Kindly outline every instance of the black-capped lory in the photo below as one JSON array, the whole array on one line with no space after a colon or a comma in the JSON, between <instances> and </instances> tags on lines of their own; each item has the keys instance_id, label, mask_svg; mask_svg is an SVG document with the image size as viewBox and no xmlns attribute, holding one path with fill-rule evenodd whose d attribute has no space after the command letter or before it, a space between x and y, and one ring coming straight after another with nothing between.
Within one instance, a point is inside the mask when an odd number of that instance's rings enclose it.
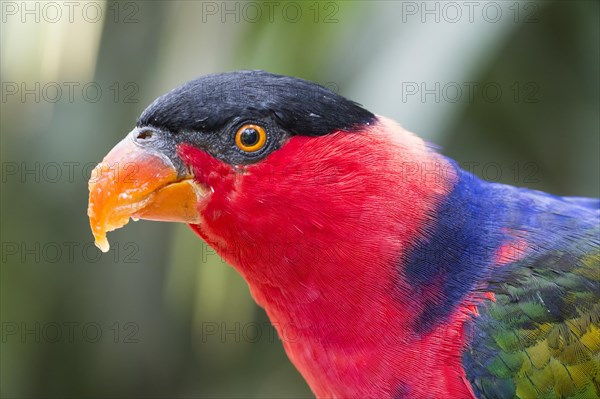
<instances>
[{"instance_id":1,"label":"black-capped lory","mask_svg":"<svg viewBox=\"0 0 600 399\"><path fill-rule=\"evenodd\" d=\"M98 247L107 251L106 232L122 227L132 218L184 222L246 279L254 300L264 308L280 335L293 328L294 340L281 339L289 357L318 398L598 398L600 394L600 200L566 197L480 180L390 119L379 116L325 88L304 80L256 70L208 75L189 82L160 97L144 110L132 131L109 152L90 179L89 218Z\"/></svg>"}]
</instances>

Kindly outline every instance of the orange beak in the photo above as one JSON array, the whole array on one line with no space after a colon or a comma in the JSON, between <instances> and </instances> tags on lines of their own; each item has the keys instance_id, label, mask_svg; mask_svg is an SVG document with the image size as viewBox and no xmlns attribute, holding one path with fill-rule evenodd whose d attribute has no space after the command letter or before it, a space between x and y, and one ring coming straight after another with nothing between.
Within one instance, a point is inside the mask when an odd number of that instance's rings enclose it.
<instances>
[{"instance_id":1,"label":"orange beak","mask_svg":"<svg viewBox=\"0 0 600 399\"><path fill-rule=\"evenodd\" d=\"M128 223L130 218L196 224L200 223L199 206L208 196L209 190L195 182L189 173L182 175L167 156L157 151L137 145L130 134L117 144L94 170L88 184L89 190L88 216L97 247L106 253L109 249L106 233L122 227Z\"/></svg>"}]
</instances>

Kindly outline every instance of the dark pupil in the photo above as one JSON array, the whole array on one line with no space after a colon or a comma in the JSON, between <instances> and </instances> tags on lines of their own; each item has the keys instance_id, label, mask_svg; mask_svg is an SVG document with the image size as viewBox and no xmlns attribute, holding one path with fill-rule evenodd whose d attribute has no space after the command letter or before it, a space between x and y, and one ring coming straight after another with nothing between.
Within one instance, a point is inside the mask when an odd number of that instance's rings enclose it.
<instances>
[{"instance_id":1,"label":"dark pupil","mask_svg":"<svg viewBox=\"0 0 600 399\"><path fill-rule=\"evenodd\" d=\"M242 131L240 138L241 143L245 146L252 146L258 143L259 139L259 134L256 129L252 128L247 128Z\"/></svg>"}]
</instances>

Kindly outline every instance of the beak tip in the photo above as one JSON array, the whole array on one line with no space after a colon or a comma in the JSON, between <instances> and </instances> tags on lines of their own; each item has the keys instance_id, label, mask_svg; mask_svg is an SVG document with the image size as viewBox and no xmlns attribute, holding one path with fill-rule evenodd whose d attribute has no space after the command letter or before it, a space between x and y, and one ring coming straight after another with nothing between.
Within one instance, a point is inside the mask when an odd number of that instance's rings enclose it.
<instances>
[{"instance_id":1,"label":"beak tip","mask_svg":"<svg viewBox=\"0 0 600 399\"><path fill-rule=\"evenodd\" d=\"M108 252L110 248L110 245L106 237L102 238L98 237L95 240L95 246L98 248L104 253Z\"/></svg>"}]
</instances>

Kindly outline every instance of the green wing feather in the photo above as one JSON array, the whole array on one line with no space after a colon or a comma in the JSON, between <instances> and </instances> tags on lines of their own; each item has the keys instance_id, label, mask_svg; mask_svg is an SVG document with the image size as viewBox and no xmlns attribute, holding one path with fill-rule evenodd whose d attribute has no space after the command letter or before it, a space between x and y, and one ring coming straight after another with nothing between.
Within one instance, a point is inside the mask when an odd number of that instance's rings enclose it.
<instances>
[{"instance_id":1,"label":"green wing feather","mask_svg":"<svg viewBox=\"0 0 600 399\"><path fill-rule=\"evenodd\" d=\"M485 398L579 398L583 399L600 398L600 265L599 230L595 229L584 236L567 251L553 251L540 255L533 256L499 270L487 289L494 293L495 301L490 300L479 306L479 315L467 326L471 341L463 357L463 364L477 396Z\"/></svg>"}]
</instances>

